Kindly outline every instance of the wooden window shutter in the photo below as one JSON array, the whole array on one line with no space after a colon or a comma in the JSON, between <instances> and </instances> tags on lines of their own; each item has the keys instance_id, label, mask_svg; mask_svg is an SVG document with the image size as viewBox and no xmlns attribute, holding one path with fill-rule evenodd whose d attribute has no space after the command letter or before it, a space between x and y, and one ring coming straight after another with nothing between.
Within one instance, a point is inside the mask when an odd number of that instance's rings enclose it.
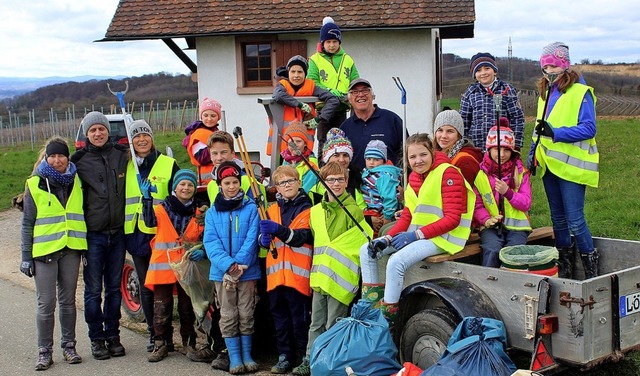
<instances>
[{"instance_id":1,"label":"wooden window shutter","mask_svg":"<svg viewBox=\"0 0 640 376\"><path fill-rule=\"evenodd\" d=\"M275 62L274 73L277 68L281 66L285 66L290 58L296 55L300 55L308 59L307 48L307 40L280 40L273 42L273 46L275 58Z\"/></svg>"}]
</instances>

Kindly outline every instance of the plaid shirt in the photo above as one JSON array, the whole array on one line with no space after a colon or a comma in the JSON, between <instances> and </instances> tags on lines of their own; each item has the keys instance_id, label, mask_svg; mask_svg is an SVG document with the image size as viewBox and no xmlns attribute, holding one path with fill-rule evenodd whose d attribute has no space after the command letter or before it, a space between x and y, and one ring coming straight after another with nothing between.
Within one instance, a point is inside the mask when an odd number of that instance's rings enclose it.
<instances>
[{"instance_id":1,"label":"plaid shirt","mask_svg":"<svg viewBox=\"0 0 640 376\"><path fill-rule=\"evenodd\" d=\"M501 116L506 116L509 120L511 129L514 131L516 148L521 148L523 144L524 130L524 114L518 99L517 90L511 85L499 79L497 79L491 86L491 92L478 82L469 86L461 98L461 106L460 113L464 122L465 137L469 138L475 146L480 148L486 152L486 138L489 131L496 122L496 112L492 93L502 93L503 97L501 105Z\"/></svg>"}]
</instances>

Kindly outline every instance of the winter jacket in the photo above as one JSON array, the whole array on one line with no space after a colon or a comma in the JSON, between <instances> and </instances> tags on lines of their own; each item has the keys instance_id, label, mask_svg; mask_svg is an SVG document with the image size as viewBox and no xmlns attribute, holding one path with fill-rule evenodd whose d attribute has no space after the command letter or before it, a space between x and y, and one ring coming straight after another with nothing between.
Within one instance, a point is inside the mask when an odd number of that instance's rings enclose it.
<instances>
[{"instance_id":1,"label":"winter jacket","mask_svg":"<svg viewBox=\"0 0 640 376\"><path fill-rule=\"evenodd\" d=\"M206 252L211 264L209 279L221 283L224 275L234 263L249 266L242 275L240 281L256 280L260 278L261 274L258 262L258 255L259 247L258 243L259 225L259 219L257 207L251 199L245 196L239 207L231 211L219 211L214 204L207 210L205 218L205 229L203 241Z\"/></svg>"},{"instance_id":2,"label":"winter jacket","mask_svg":"<svg viewBox=\"0 0 640 376\"><path fill-rule=\"evenodd\" d=\"M352 219L345 213L345 210L349 211L359 224L364 218L362 210L356 203L354 199L346 190L343 194L338 197L345 207L342 209L337 201L328 201L326 192L321 203L320 203L325 215L326 231L331 241L351 228L355 226ZM314 233L313 223L311 223L311 228Z\"/></svg>"},{"instance_id":3,"label":"winter jacket","mask_svg":"<svg viewBox=\"0 0 640 376\"><path fill-rule=\"evenodd\" d=\"M479 164L482 160L483 154L481 149L473 146L471 143L466 143L460 150L451 160L451 164L459 168L466 181L472 186L480 169Z\"/></svg>"},{"instance_id":4,"label":"winter jacket","mask_svg":"<svg viewBox=\"0 0 640 376\"><path fill-rule=\"evenodd\" d=\"M394 213L399 209L398 188L400 181L401 169L388 163L369 169L364 169L362 173L362 178L363 182L361 190L368 209L375 210L383 214L385 219L394 220Z\"/></svg>"},{"instance_id":5,"label":"winter jacket","mask_svg":"<svg viewBox=\"0 0 640 376\"><path fill-rule=\"evenodd\" d=\"M125 146L109 142L101 147L97 147L88 142L85 147L75 152L70 159L76 166L78 175L82 182L85 219L88 232L108 232L113 233L123 229L125 214L125 190L127 165L129 158L129 149Z\"/></svg>"}]
</instances>

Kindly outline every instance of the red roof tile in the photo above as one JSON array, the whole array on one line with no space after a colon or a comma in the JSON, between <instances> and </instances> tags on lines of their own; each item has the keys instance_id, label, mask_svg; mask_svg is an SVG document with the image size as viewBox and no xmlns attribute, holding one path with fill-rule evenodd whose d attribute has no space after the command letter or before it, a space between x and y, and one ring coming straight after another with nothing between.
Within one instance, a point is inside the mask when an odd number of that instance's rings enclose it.
<instances>
[{"instance_id":1,"label":"red roof tile","mask_svg":"<svg viewBox=\"0 0 640 376\"><path fill-rule=\"evenodd\" d=\"M343 31L352 30L441 27L471 27L475 20L474 0L390 0L384 1L362 0L340 1L296 0L121 0L103 40L151 39L213 35L225 35L253 33L271 33L319 31L324 17L331 16Z\"/></svg>"}]
</instances>

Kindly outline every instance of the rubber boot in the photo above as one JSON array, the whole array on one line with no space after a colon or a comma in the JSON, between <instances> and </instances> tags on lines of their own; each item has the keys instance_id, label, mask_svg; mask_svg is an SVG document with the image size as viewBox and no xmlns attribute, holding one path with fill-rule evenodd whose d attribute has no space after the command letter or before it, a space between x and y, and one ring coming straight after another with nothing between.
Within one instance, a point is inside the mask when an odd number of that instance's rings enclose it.
<instances>
[{"instance_id":1,"label":"rubber boot","mask_svg":"<svg viewBox=\"0 0 640 376\"><path fill-rule=\"evenodd\" d=\"M381 300L380 309L382 312L384 317L387 321L389 325L389 331L393 332L397 320L398 312L398 303L387 303Z\"/></svg>"},{"instance_id":2,"label":"rubber boot","mask_svg":"<svg viewBox=\"0 0 640 376\"><path fill-rule=\"evenodd\" d=\"M559 266L558 277L562 278L573 279L573 273L574 251L574 247L572 244L571 246L558 248L559 253L558 268Z\"/></svg>"},{"instance_id":3,"label":"rubber boot","mask_svg":"<svg viewBox=\"0 0 640 376\"><path fill-rule=\"evenodd\" d=\"M373 308L379 308L381 301L384 295L384 284L375 284L363 283L362 288L362 298L370 302Z\"/></svg>"},{"instance_id":4,"label":"rubber boot","mask_svg":"<svg viewBox=\"0 0 640 376\"><path fill-rule=\"evenodd\" d=\"M241 348L241 343L239 337L231 337L229 338L225 338L225 342L227 346L228 354L230 362L229 371L230 374L240 374L245 372L245 368L242 361Z\"/></svg>"},{"instance_id":5,"label":"rubber boot","mask_svg":"<svg viewBox=\"0 0 640 376\"><path fill-rule=\"evenodd\" d=\"M581 259L585 274L585 279L589 279L598 276L599 259L599 255L596 248L592 253L584 254L580 254Z\"/></svg>"},{"instance_id":6,"label":"rubber boot","mask_svg":"<svg viewBox=\"0 0 640 376\"><path fill-rule=\"evenodd\" d=\"M259 366L251 357L252 341L252 335L241 335L242 355L242 362L244 366L246 372L254 372L258 370Z\"/></svg>"}]
</instances>

